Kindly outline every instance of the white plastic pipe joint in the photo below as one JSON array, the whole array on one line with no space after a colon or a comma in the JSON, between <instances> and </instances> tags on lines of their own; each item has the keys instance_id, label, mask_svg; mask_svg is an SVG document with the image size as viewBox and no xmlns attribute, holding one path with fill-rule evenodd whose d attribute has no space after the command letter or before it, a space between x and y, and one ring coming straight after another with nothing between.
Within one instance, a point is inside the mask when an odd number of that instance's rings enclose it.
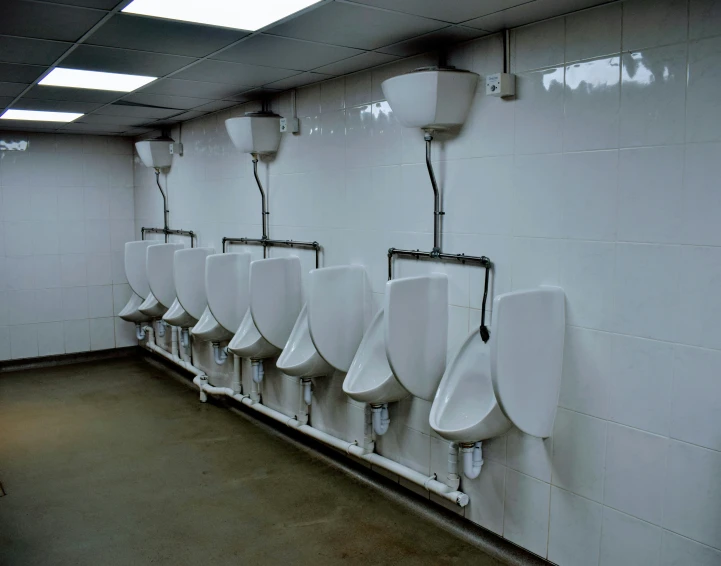
<instances>
[{"instance_id":1,"label":"white plastic pipe joint","mask_svg":"<svg viewBox=\"0 0 721 566\"><path fill-rule=\"evenodd\" d=\"M482 442L477 442L474 444L463 444L461 449L463 456L463 472L465 477L469 479L474 479L479 476L483 464L482 453Z\"/></svg>"},{"instance_id":2,"label":"white plastic pipe joint","mask_svg":"<svg viewBox=\"0 0 721 566\"><path fill-rule=\"evenodd\" d=\"M213 342L212 345L214 356L214 360L217 365L223 365L226 361L228 357L227 348L221 348L219 342Z\"/></svg>"},{"instance_id":3,"label":"white plastic pipe joint","mask_svg":"<svg viewBox=\"0 0 721 566\"><path fill-rule=\"evenodd\" d=\"M135 328L136 326L136 340L141 341L145 339L146 335L144 327L139 323L136 323Z\"/></svg>"},{"instance_id":4,"label":"white plastic pipe joint","mask_svg":"<svg viewBox=\"0 0 721 566\"><path fill-rule=\"evenodd\" d=\"M373 430L378 436L385 434L388 430L390 423L388 403L380 405L371 405Z\"/></svg>"},{"instance_id":5,"label":"white plastic pipe joint","mask_svg":"<svg viewBox=\"0 0 721 566\"><path fill-rule=\"evenodd\" d=\"M303 392L303 399L306 405L309 406L312 404L312 380L308 378L304 378L301 380L301 384Z\"/></svg>"}]
</instances>

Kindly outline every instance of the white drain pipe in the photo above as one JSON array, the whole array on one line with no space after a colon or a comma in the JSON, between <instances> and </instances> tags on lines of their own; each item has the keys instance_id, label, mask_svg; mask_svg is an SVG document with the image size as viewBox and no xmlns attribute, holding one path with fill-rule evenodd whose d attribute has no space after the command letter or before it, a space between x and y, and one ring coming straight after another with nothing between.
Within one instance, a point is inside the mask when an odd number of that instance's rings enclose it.
<instances>
[{"instance_id":1,"label":"white drain pipe","mask_svg":"<svg viewBox=\"0 0 721 566\"><path fill-rule=\"evenodd\" d=\"M309 406L312 404L312 382L310 378L301 378L301 384L303 396L303 400L306 405Z\"/></svg>"},{"instance_id":2,"label":"white drain pipe","mask_svg":"<svg viewBox=\"0 0 721 566\"><path fill-rule=\"evenodd\" d=\"M227 349L225 348L221 348L219 342L213 342L212 346L214 354L214 360L217 365L223 365L228 358Z\"/></svg>"},{"instance_id":3,"label":"white drain pipe","mask_svg":"<svg viewBox=\"0 0 721 566\"><path fill-rule=\"evenodd\" d=\"M464 444L461 449L463 454L463 472L465 477L469 479L474 479L478 477L481 471L483 463L482 454L481 442L477 442L474 444Z\"/></svg>"},{"instance_id":4,"label":"white drain pipe","mask_svg":"<svg viewBox=\"0 0 721 566\"><path fill-rule=\"evenodd\" d=\"M152 327L146 326L144 329L148 338L146 345L148 349L164 357L197 376L205 376L205 373L201 370L188 362L181 360L178 355L167 351L163 348L157 345L155 341L154 331ZM174 338L176 339L171 342L171 349L174 349L177 353L177 334L173 333Z\"/></svg>"},{"instance_id":5,"label":"white drain pipe","mask_svg":"<svg viewBox=\"0 0 721 566\"><path fill-rule=\"evenodd\" d=\"M146 335L145 330L145 329L140 323L136 323L135 325L136 329L136 338L139 342L140 341L144 340Z\"/></svg>"},{"instance_id":6,"label":"white drain pipe","mask_svg":"<svg viewBox=\"0 0 721 566\"><path fill-rule=\"evenodd\" d=\"M468 495L437 480L435 476L426 476L396 462L375 453L360 446L355 442L348 442L330 435L301 422L295 418L289 417L262 404L254 401L246 395L234 393L230 388L222 388L210 386L205 376L196 376L193 381L199 388L201 395L201 401L205 394L225 395L265 415L325 444L361 459L397 475L413 483L423 486L426 490L465 508L469 501Z\"/></svg>"},{"instance_id":7,"label":"white drain pipe","mask_svg":"<svg viewBox=\"0 0 721 566\"><path fill-rule=\"evenodd\" d=\"M388 430L390 423L388 403L380 405L371 405L372 421L374 431L378 436L385 434Z\"/></svg>"}]
</instances>

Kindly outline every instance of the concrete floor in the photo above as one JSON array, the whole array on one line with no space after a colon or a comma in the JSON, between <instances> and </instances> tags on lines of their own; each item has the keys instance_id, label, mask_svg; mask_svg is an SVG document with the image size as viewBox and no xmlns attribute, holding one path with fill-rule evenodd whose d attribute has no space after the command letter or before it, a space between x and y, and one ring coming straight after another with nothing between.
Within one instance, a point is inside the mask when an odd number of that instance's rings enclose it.
<instances>
[{"instance_id":1,"label":"concrete floor","mask_svg":"<svg viewBox=\"0 0 721 566\"><path fill-rule=\"evenodd\" d=\"M81 565L96 566L162 564L199 566L207 564L300 565L362 564L427 565L462 564L493 566L501 564L333 468L220 406L199 403L195 393L141 359L130 358L0 374L0 479L8 495L0 498L0 563L4 566Z\"/></svg>"}]
</instances>

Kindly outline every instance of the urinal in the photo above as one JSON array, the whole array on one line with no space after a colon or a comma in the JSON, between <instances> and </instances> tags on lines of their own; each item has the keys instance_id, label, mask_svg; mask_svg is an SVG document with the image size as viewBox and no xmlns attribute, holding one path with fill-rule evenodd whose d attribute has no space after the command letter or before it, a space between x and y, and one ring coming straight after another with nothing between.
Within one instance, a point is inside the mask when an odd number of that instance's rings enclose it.
<instances>
[{"instance_id":1,"label":"urinal","mask_svg":"<svg viewBox=\"0 0 721 566\"><path fill-rule=\"evenodd\" d=\"M487 344L483 342L477 329L473 330L444 374L431 408L430 425L443 438L466 445L501 435L514 425L529 435L545 438L552 433L560 390L565 328L565 293L559 287L540 287L501 295L494 299L493 318L490 340Z\"/></svg>"},{"instance_id":2,"label":"urinal","mask_svg":"<svg viewBox=\"0 0 721 566\"><path fill-rule=\"evenodd\" d=\"M207 296L205 286L205 263L208 256L214 253L214 248L201 248L179 249L175 251L173 259L173 279L178 302L184 311L197 322L201 319L207 306Z\"/></svg>"},{"instance_id":3,"label":"urinal","mask_svg":"<svg viewBox=\"0 0 721 566\"><path fill-rule=\"evenodd\" d=\"M309 287L308 298L294 326L290 336L277 362L277 368L289 375L305 378L330 375L334 369L347 372L362 339L370 311L371 297L365 269L361 266L341 266L313 270L309 274Z\"/></svg>"},{"instance_id":4,"label":"urinal","mask_svg":"<svg viewBox=\"0 0 721 566\"><path fill-rule=\"evenodd\" d=\"M386 304L374 318L359 347L343 384L343 391L353 399L373 405L380 405L400 400L410 394L408 390L395 375L388 360L394 359L396 368L402 372L403 378L418 394L420 386L410 385L413 381L435 383L442 375L446 355L448 288L447 276L439 273L426 276L393 280L386 283ZM421 361L420 367L408 364L408 359L417 359Z\"/></svg>"},{"instance_id":5,"label":"urinal","mask_svg":"<svg viewBox=\"0 0 721 566\"><path fill-rule=\"evenodd\" d=\"M296 256L258 260L250 263L249 278L249 306L236 333L228 346L228 350L241 357L259 360L275 356L279 354L289 337L302 306L301 291L301 270L300 261Z\"/></svg>"},{"instance_id":6,"label":"urinal","mask_svg":"<svg viewBox=\"0 0 721 566\"><path fill-rule=\"evenodd\" d=\"M160 318L167 312L174 299L174 287L172 279L172 258L175 251L182 248L183 244L172 244L160 243L156 241L147 247L145 261L146 270L149 289L145 300L139 309L153 318Z\"/></svg>"},{"instance_id":7,"label":"urinal","mask_svg":"<svg viewBox=\"0 0 721 566\"><path fill-rule=\"evenodd\" d=\"M126 305L120 312L118 316L123 319L137 324L149 321L153 318L139 309L143 303L145 298L150 292L146 270L146 249L157 242L150 240L147 241L140 241L128 242L125 244L124 263L126 278L132 291L132 295Z\"/></svg>"},{"instance_id":8,"label":"urinal","mask_svg":"<svg viewBox=\"0 0 721 566\"><path fill-rule=\"evenodd\" d=\"M250 253L225 253L208 255L205 261L205 287L208 305L199 321L192 329L192 334L202 340L213 342L217 342L230 340L238 329L248 308L249 296L249 283Z\"/></svg>"},{"instance_id":9,"label":"urinal","mask_svg":"<svg viewBox=\"0 0 721 566\"><path fill-rule=\"evenodd\" d=\"M162 261L165 265L169 266L170 278L166 280L169 286L172 286L173 301L170 307L163 317L164 321L171 325L187 329L192 327L198 322L199 318L192 315L184 308L178 299L178 294L176 284L176 257L175 253L184 249L183 245L177 244L172 244L175 248L168 248L163 253ZM204 265L200 271L204 274ZM190 248L193 249L202 249L200 248Z\"/></svg>"}]
</instances>

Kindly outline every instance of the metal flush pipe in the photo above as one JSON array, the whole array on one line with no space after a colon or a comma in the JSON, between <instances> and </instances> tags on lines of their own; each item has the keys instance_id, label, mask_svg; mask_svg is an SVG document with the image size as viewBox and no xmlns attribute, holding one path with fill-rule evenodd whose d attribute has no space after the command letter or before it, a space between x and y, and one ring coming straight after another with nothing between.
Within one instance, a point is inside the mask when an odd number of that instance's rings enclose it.
<instances>
[{"instance_id":1,"label":"metal flush pipe","mask_svg":"<svg viewBox=\"0 0 721 566\"><path fill-rule=\"evenodd\" d=\"M426 147L426 164L434 194L434 240L432 253L434 257L441 253L441 217L445 214L441 209L441 197L433 169L431 158L431 148L433 137L433 130L425 130L424 136Z\"/></svg>"},{"instance_id":2,"label":"metal flush pipe","mask_svg":"<svg viewBox=\"0 0 721 566\"><path fill-rule=\"evenodd\" d=\"M252 156L254 176L261 196L262 214L262 237L263 241L268 240L268 215L266 194L258 174L258 163L259 157L257 153L253 153ZM267 248L265 245L263 250L264 258L267 257Z\"/></svg>"},{"instance_id":3,"label":"metal flush pipe","mask_svg":"<svg viewBox=\"0 0 721 566\"><path fill-rule=\"evenodd\" d=\"M169 211L167 201L167 196L161 185L159 180L160 174L160 168L155 168L156 183L161 194L163 199L164 217L164 228L165 232L164 236L166 244L168 242L169 220Z\"/></svg>"}]
</instances>

